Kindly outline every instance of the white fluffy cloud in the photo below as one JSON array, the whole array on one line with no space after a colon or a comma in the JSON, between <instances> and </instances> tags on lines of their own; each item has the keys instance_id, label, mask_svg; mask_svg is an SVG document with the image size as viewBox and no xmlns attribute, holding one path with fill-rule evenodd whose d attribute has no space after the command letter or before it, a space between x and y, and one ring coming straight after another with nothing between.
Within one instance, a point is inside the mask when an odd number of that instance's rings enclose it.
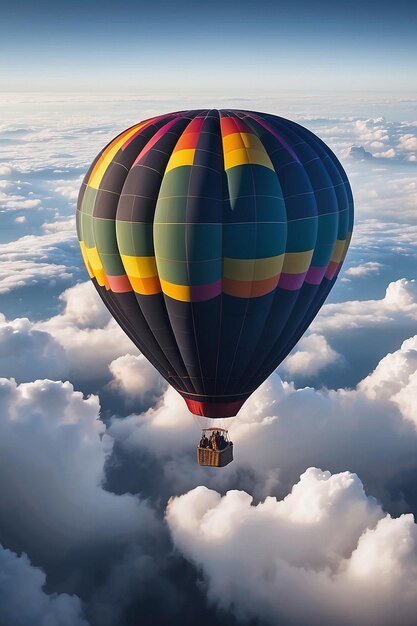
<instances>
[{"instance_id":1,"label":"white fluffy cloud","mask_svg":"<svg viewBox=\"0 0 417 626\"><path fill-rule=\"evenodd\" d=\"M109 368L113 378L111 382L111 387L119 391L133 401L139 401L147 403L152 406L163 394L167 386L167 384L157 371L147 360L142 354L135 356L136 355L127 354L116 359L110 363Z\"/></svg>"},{"instance_id":2,"label":"white fluffy cloud","mask_svg":"<svg viewBox=\"0 0 417 626\"><path fill-rule=\"evenodd\" d=\"M412 152L417 152L417 135L416 135L408 133L407 134L401 135L399 138L399 146L404 150Z\"/></svg>"},{"instance_id":3,"label":"white fluffy cloud","mask_svg":"<svg viewBox=\"0 0 417 626\"><path fill-rule=\"evenodd\" d=\"M417 137L413 125L403 122L389 121L382 117L376 118L360 119L355 121L354 126L354 131L360 143L364 145L367 150L369 149L374 157L385 159L392 159L409 160L410 154L417 152ZM351 150L349 156L357 157L356 152Z\"/></svg>"},{"instance_id":4,"label":"white fluffy cloud","mask_svg":"<svg viewBox=\"0 0 417 626\"><path fill-rule=\"evenodd\" d=\"M11 175L13 171L13 169L10 165L6 163L2 163L1 165L0 163L0 176L3 177L7 177Z\"/></svg>"},{"instance_id":5,"label":"white fluffy cloud","mask_svg":"<svg viewBox=\"0 0 417 626\"><path fill-rule=\"evenodd\" d=\"M356 220L356 227L361 226L361 222L366 218L373 220L375 238L369 241L376 246L376 237L384 237L387 224L390 231L396 227L404 240L410 225L415 226L416 196L417 186L414 173L407 169L392 168L392 172L386 167L374 167L372 175L358 179L352 177L352 183L355 196ZM379 257L378 249L373 248L374 259ZM414 242L408 239L409 244ZM405 228L405 233L400 231Z\"/></svg>"},{"instance_id":6,"label":"white fluffy cloud","mask_svg":"<svg viewBox=\"0 0 417 626\"><path fill-rule=\"evenodd\" d=\"M417 336L403 342L400 349L382 359L376 370L367 377L353 390L318 391L310 388L296 389L290 383L281 383L277 376L272 376L246 403L233 427L233 437L236 441L235 456L239 463L247 462L261 473L278 466L280 470L279 477L281 482L288 485L308 465L324 464L333 471L349 468L356 471L377 496L392 504L391 496L388 492L391 480L400 472L415 471L416 462L413 450L417 441L417 405L410 400L413 394L417 369ZM410 492L407 497L414 498Z\"/></svg>"},{"instance_id":7,"label":"white fluffy cloud","mask_svg":"<svg viewBox=\"0 0 417 626\"><path fill-rule=\"evenodd\" d=\"M107 325L111 318L111 315L103 303L92 283L89 281L77 285L66 290L61 294L60 299L65 305L63 315L69 323L80 328L92 329L97 328L102 328Z\"/></svg>"},{"instance_id":8,"label":"white fluffy cloud","mask_svg":"<svg viewBox=\"0 0 417 626\"><path fill-rule=\"evenodd\" d=\"M154 520L151 511L135 497L128 495L117 496L104 490L101 485L104 478L104 465L111 449L111 439L105 435L105 427L99 419L99 406L97 397L92 396L86 399L68 383L40 380L18 386L12 381L0 379L0 514L2 533L39 562L62 560L82 546L85 551L93 551L107 542L124 544L137 538L138 534L150 528Z\"/></svg>"},{"instance_id":9,"label":"white fluffy cloud","mask_svg":"<svg viewBox=\"0 0 417 626\"><path fill-rule=\"evenodd\" d=\"M64 291L59 298L64 304L64 311L46 321L36 322L23 318L8 321L0 313L0 376L13 377L22 382L26 382L39 378L47 378L55 380L70 380L76 384L84 383L95 390L99 384L104 384L112 379L112 374L115 374L115 385L121 385L122 370L125 370L124 382L129 374L126 362L120 362L114 366L114 372L109 370L109 365L116 359L129 353L136 354L137 350L113 319L98 295L92 284L88 282L79 284ZM147 379L150 384L153 375L151 365L145 364L149 371L147 378L142 375L142 388ZM137 366L134 371L139 374Z\"/></svg>"},{"instance_id":10,"label":"white fluffy cloud","mask_svg":"<svg viewBox=\"0 0 417 626\"><path fill-rule=\"evenodd\" d=\"M322 333L330 329L340 329L345 331L350 328L372 326L376 324L387 326L400 322L413 321L417 320L417 284L415 280L400 279L388 285L384 298L379 300L365 300L351 301L324 305L319 315L314 321L312 325L314 332Z\"/></svg>"},{"instance_id":11,"label":"white fluffy cloud","mask_svg":"<svg viewBox=\"0 0 417 626\"><path fill-rule=\"evenodd\" d=\"M26 626L30 624L38 626L88 626L88 622L82 617L81 603L78 597L66 594L46 594L43 588L46 581L46 576L42 570L31 565L29 560L25 554L18 556L14 553L0 546L0 621L8 626Z\"/></svg>"},{"instance_id":12,"label":"white fluffy cloud","mask_svg":"<svg viewBox=\"0 0 417 626\"><path fill-rule=\"evenodd\" d=\"M107 382L111 377L109 370L109 364L120 356L128 354L137 354L138 350L110 315L100 298L91 282L77 285L66 290L61 296L61 300L66 304L62 313L46 321L37 323L34 328L46 332L64 349L70 365L69 375L72 380L88 382L97 381Z\"/></svg>"},{"instance_id":13,"label":"white fluffy cloud","mask_svg":"<svg viewBox=\"0 0 417 626\"><path fill-rule=\"evenodd\" d=\"M65 351L59 343L48 333L35 329L30 321L24 318L7 321L0 313L0 377L13 377L21 381L30 381L36 378L44 378L59 379L67 377L69 364Z\"/></svg>"},{"instance_id":14,"label":"white fluffy cloud","mask_svg":"<svg viewBox=\"0 0 417 626\"><path fill-rule=\"evenodd\" d=\"M70 280L77 270L74 262L78 244L75 238L73 223L68 229L63 228L58 231L40 236L28 235L10 243L0 244L0 294L8 293L17 288L35 285L42 281L63 280Z\"/></svg>"},{"instance_id":15,"label":"white fluffy cloud","mask_svg":"<svg viewBox=\"0 0 417 626\"><path fill-rule=\"evenodd\" d=\"M285 360L283 367L290 375L295 374L302 374L317 375L323 369L340 360L341 356L334 350L330 346L324 336L313 333L304 338L297 344L297 348Z\"/></svg>"},{"instance_id":16,"label":"white fluffy cloud","mask_svg":"<svg viewBox=\"0 0 417 626\"><path fill-rule=\"evenodd\" d=\"M12 210L31 209L40 207L41 203L40 199L26 198L25 196L14 194L7 194L0 192L0 209Z\"/></svg>"},{"instance_id":17,"label":"white fluffy cloud","mask_svg":"<svg viewBox=\"0 0 417 626\"><path fill-rule=\"evenodd\" d=\"M397 405L404 418L409 420L417 427L417 405L416 401L417 381L417 335L403 342L401 349L384 357L373 372L363 381L358 385L358 389L373 399L391 401Z\"/></svg>"},{"instance_id":18,"label":"white fluffy cloud","mask_svg":"<svg viewBox=\"0 0 417 626\"><path fill-rule=\"evenodd\" d=\"M357 476L348 472L333 475L311 467L301 477L288 496L281 501L271 497L253 507L251 495L241 491L230 491L224 496L205 487L199 487L170 501L167 511L167 519L176 548L202 571L210 602L220 608L232 610L240 621L260 618L272 624L278 623L305 626L307 615L309 625L337 624L352 626L356 624L390 626L395 623L413 626L417 607L417 528L410 514L394 520L384 513L374 499L367 497Z\"/></svg>"},{"instance_id":19,"label":"white fluffy cloud","mask_svg":"<svg viewBox=\"0 0 417 626\"><path fill-rule=\"evenodd\" d=\"M357 266L352 266L344 272L344 276L355 277L362 277L377 273L384 266L380 263L375 261L370 261Z\"/></svg>"},{"instance_id":20,"label":"white fluffy cloud","mask_svg":"<svg viewBox=\"0 0 417 626\"><path fill-rule=\"evenodd\" d=\"M67 199L74 205L78 197L79 191L83 177L79 177L78 179L69 181L65 180L56 180L55 183L57 185L54 189L54 191Z\"/></svg>"}]
</instances>

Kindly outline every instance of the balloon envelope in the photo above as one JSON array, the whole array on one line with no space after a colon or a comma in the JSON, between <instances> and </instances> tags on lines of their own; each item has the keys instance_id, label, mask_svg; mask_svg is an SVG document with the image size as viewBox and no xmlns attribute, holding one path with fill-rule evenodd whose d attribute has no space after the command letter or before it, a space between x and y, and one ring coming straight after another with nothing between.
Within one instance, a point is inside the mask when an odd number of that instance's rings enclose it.
<instances>
[{"instance_id":1,"label":"balloon envelope","mask_svg":"<svg viewBox=\"0 0 417 626\"><path fill-rule=\"evenodd\" d=\"M77 211L77 230L85 265L104 302L125 332L171 385L181 393L192 413L214 417L234 416L243 403L288 354L313 320L333 285L348 248L353 224L353 203L351 189L344 170L332 151L314 134L294 122L268 114L235 110L197 110L171 113L143 121L120 134L103 149L91 166L80 189Z\"/></svg>"}]
</instances>

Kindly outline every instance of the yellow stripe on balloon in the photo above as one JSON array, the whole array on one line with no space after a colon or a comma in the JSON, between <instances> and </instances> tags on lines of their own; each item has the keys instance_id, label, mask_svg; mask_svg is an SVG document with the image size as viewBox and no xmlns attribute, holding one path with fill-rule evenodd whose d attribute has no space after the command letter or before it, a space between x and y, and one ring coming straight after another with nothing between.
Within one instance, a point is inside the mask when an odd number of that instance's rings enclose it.
<instances>
[{"instance_id":1,"label":"yellow stripe on balloon","mask_svg":"<svg viewBox=\"0 0 417 626\"><path fill-rule=\"evenodd\" d=\"M163 293L172 298L176 300L187 302L191 302L191 290L190 286L178 285L169 282L162 279L160 279L160 282Z\"/></svg>"},{"instance_id":2,"label":"yellow stripe on balloon","mask_svg":"<svg viewBox=\"0 0 417 626\"><path fill-rule=\"evenodd\" d=\"M241 135L242 134L238 132L234 132L236 133L231 133L223 137L223 150L225 154L232 151L245 148L245 144Z\"/></svg>"},{"instance_id":3,"label":"yellow stripe on balloon","mask_svg":"<svg viewBox=\"0 0 417 626\"><path fill-rule=\"evenodd\" d=\"M90 248L85 247L85 250L87 257L89 263L95 278L96 278L99 285L108 287L108 283L101 260L98 252L96 247Z\"/></svg>"},{"instance_id":4,"label":"yellow stripe on balloon","mask_svg":"<svg viewBox=\"0 0 417 626\"><path fill-rule=\"evenodd\" d=\"M158 273L154 256L135 256L120 254L125 271L129 278L133 277L142 278L148 278L157 276Z\"/></svg>"},{"instance_id":5,"label":"yellow stripe on balloon","mask_svg":"<svg viewBox=\"0 0 417 626\"><path fill-rule=\"evenodd\" d=\"M131 285L133 290L137 293L141 295L153 295L161 292L161 285L158 276L144 277L140 277L128 276Z\"/></svg>"},{"instance_id":6,"label":"yellow stripe on balloon","mask_svg":"<svg viewBox=\"0 0 417 626\"><path fill-rule=\"evenodd\" d=\"M340 263L344 257L345 250L347 249L347 244L348 244L347 240L337 240L335 243L332 254L331 261L334 262Z\"/></svg>"},{"instance_id":7,"label":"yellow stripe on balloon","mask_svg":"<svg viewBox=\"0 0 417 626\"><path fill-rule=\"evenodd\" d=\"M308 271L314 251L310 249L310 251L290 253L285 253L285 257L282 270L283 273L292 274L300 274Z\"/></svg>"},{"instance_id":8,"label":"yellow stripe on balloon","mask_svg":"<svg viewBox=\"0 0 417 626\"><path fill-rule=\"evenodd\" d=\"M256 149L261 151L265 151L264 147L262 143L258 137L252 133L243 133L236 132L227 135L223 137L223 149L225 153L230 152L237 149L241 149L245 148Z\"/></svg>"},{"instance_id":9,"label":"yellow stripe on balloon","mask_svg":"<svg viewBox=\"0 0 417 626\"><path fill-rule=\"evenodd\" d=\"M256 148L241 148L224 153L224 164L225 170L231 169L233 167L245 164L261 165L270 169L275 170L270 159L265 150L261 150Z\"/></svg>"},{"instance_id":10,"label":"yellow stripe on balloon","mask_svg":"<svg viewBox=\"0 0 417 626\"><path fill-rule=\"evenodd\" d=\"M93 188L98 189L105 173L109 165L119 150L128 139L151 121L147 120L129 129L117 137L103 152L97 162L91 174L87 184Z\"/></svg>"},{"instance_id":11,"label":"yellow stripe on balloon","mask_svg":"<svg viewBox=\"0 0 417 626\"><path fill-rule=\"evenodd\" d=\"M274 171L272 163L260 139L254 133L236 132L224 135L222 138L224 157L224 166L226 170L239 165L248 164L253 164L262 165Z\"/></svg>"},{"instance_id":12,"label":"yellow stripe on balloon","mask_svg":"<svg viewBox=\"0 0 417 626\"><path fill-rule=\"evenodd\" d=\"M186 165L192 165L194 160L195 149L183 149L172 153L167 165L165 172L166 173L171 170L178 167Z\"/></svg>"},{"instance_id":13,"label":"yellow stripe on balloon","mask_svg":"<svg viewBox=\"0 0 417 626\"><path fill-rule=\"evenodd\" d=\"M79 241L82 257L90 278L93 278L94 274L93 270L89 261L87 253L85 244L83 241Z\"/></svg>"},{"instance_id":14,"label":"yellow stripe on balloon","mask_svg":"<svg viewBox=\"0 0 417 626\"><path fill-rule=\"evenodd\" d=\"M256 259L246 259L224 258L223 269L223 277L230 280L253 281L269 279L281 273L284 260L284 253L278 256Z\"/></svg>"}]
</instances>

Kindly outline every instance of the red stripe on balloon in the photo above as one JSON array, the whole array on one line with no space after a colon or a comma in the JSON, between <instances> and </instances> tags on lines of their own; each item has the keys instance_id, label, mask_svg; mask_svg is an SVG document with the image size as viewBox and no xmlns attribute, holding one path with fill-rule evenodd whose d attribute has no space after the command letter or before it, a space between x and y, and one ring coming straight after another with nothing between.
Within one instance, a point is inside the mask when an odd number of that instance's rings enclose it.
<instances>
[{"instance_id":1,"label":"red stripe on balloon","mask_svg":"<svg viewBox=\"0 0 417 626\"><path fill-rule=\"evenodd\" d=\"M113 276L107 275L107 278L111 291L115 293L124 293L132 291L132 287L127 276L125 275L117 276Z\"/></svg>"},{"instance_id":2,"label":"red stripe on balloon","mask_svg":"<svg viewBox=\"0 0 417 626\"><path fill-rule=\"evenodd\" d=\"M235 118L225 117L221 116L221 132L223 137L229 134L240 133L238 132L247 133L252 133L251 129L246 125L244 123L241 119Z\"/></svg>"},{"instance_id":3,"label":"red stripe on balloon","mask_svg":"<svg viewBox=\"0 0 417 626\"><path fill-rule=\"evenodd\" d=\"M188 398L184 397L184 399L190 412L196 415L214 418L223 418L232 417L236 415L246 400L246 398L231 402L217 403L192 400Z\"/></svg>"},{"instance_id":4,"label":"red stripe on balloon","mask_svg":"<svg viewBox=\"0 0 417 626\"><path fill-rule=\"evenodd\" d=\"M328 266L325 275L329 280L333 279L338 269L341 264L337 262L333 261L331 261Z\"/></svg>"}]
</instances>

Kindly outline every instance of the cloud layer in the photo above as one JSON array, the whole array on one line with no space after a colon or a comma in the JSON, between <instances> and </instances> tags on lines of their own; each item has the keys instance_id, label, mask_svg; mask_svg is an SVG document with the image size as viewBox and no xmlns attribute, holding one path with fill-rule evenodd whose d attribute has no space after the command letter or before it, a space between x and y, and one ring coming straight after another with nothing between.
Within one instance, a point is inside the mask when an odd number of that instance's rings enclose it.
<instances>
[{"instance_id":1,"label":"cloud layer","mask_svg":"<svg viewBox=\"0 0 417 626\"><path fill-rule=\"evenodd\" d=\"M89 163L111 137L140 119L178 107L174 96L159 102L133 97L90 98L25 95L1 98L0 151L0 353L0 487L0 618L11 626L27 626L26 608L41 626L144 626L169 623L236 626L251 617L271 623L369 625L414 624L416 587L415 526L408 512L417 512L416 482L417 292L414 280L417 257L415 123L397 120L413 119L415 103L396 99L356 102L348 112L345 100L329 105L327 96L312 102L311 98L246 100L240 107L274 112L302 122L330 144L342 161L353 186L357 217L353 241L344 270L311 330L280 369L284 381L276 373L251 397L232 426L236 461L220 472L196 466L195 446L200 434L178 393L168 387L109 316L86 276L76 240L73 213L79 182ZM196 97L183 104L194 108L206 105Z\"/></svg>"},{"instance_id":2,"label":"cloud layer","mask_svg":"<svg viewBox=\"0 0 417 626\"><path fill-rule=\"evenodd\" d=\"M339 623L346 626L354 624L390 626L399 622L405 626L414 624L417 605L417 590L413 582L417 573L417 528L410 514L394 519L384 513L374 499L367 497L357 476L348 472L333 475L311 467L301 477L288 496L281 501L271 497L253 507L251 495L241 491L230 491L224 496L205 487L199 487L170 501L167 511L167 519L176 547L202 571L207 588L208 596L212 604L232 611L242 621L260 618L272 624L278 623L304 626L307 614L310 626Z\"/></svg>"}]
</instances>

